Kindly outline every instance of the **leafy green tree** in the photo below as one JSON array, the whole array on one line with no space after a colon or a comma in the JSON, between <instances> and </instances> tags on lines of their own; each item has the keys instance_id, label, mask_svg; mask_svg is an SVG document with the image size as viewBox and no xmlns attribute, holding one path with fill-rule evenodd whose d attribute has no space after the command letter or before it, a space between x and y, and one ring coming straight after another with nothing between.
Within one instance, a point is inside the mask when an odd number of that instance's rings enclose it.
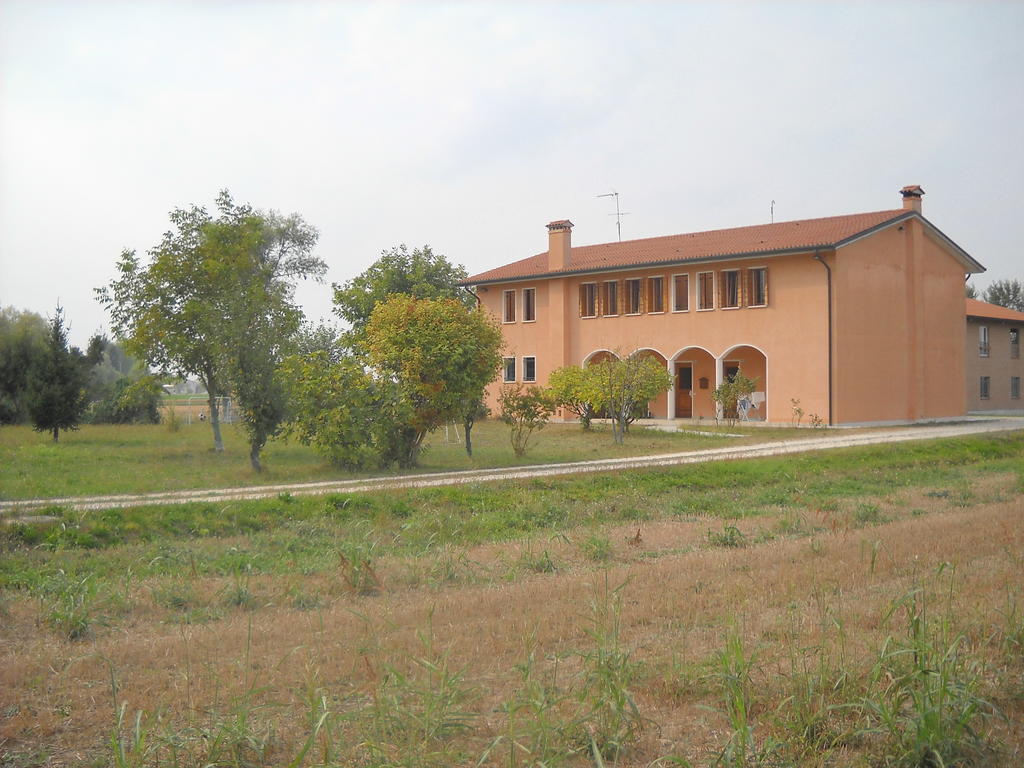
<instances>
[{"instance_id":1,"label":"leafy green tree","mask_svg":"<svg viewBox=\"0 0 1024 768\"><path fill-rule=\"evenodd\" d=\"M285 359L279 369L279 379L284 386L289 404L289 418L285 426L285 433L308 445L337 465L351 469L386 466L395 457L393 427L409 421L408 404L402 402L397 386L392 382L375 378L358 358L347 355L333 360L327 351L320 350L308 354L294 355Z\"/></svg>"},{"instance_id":2,"label":"leafy green tree","mask_svg":"<svg viewBox=\"0 0 1024 768\"><path fill-rule=\"evenodd\" d=\"M366 360L379 377L396 384L404 401L411 405L411 418L397 433L399 440L395 447L400 467L415 466L419 449L426 434L447 421L465 418L467 404L480 398L484 389L493 379L500 365L501 332L494 320L482 310L469 308L455 299L420 299L400 294L376 305L366 328Z\"/></svg>"},{"instance_id":3,"label":"leafy green tree","mask_svg":"<svg viewBox=\"0 0 1024 768\"><path fill-rule=\"evenodd\" d=\"M88 423L129 424L135 423L152 424L159 423L159 404L163 394L163 390L157 377L149 376L134 379L124 375L111 386L108 395L89 404Z\"/></svg>"},{"instance_id":4,"label":"leafy green tree","mask_svg":"<svg viewBox=\"0 0 1024 768\"><path fill-rule=\"evenodd\" d=\"M38 313L17 310L12 307L0 308L0 424L22 423L28 419L27 399L28 373L36 359L43 354L49 331L47 321Z\"/></svg>"},{"instance_id":5,"label":"leafy green tree","mask_svg":"<svg viewBox=\"0 0 1024 768\"><path fill-rule=\"evenodd\" d=\"M555 369L549 376L548 387L556 404L577 415L584 430L590 430L594 411L591 401L593 395L591 391L592 385L588 379L586 369L579 366L570 365Z\"/></svg>"},{"instance_id":6,"label":"leafy green tree","mask_svg":"<svg viewBox=\"0 0 1024 768\"><path fill-rule=\"evenodd\" d=\"M718 406L719 418L725 418L730 425L734 424L739 415L739 401L749 398L756 388L757 380L746 377L740 370L731 376L726 378L712 393L712 398Z\"/></svg>"},{"instance_id":7,"label":"leafy green tree","mask_svg":"<svg viewBox=\"0 0 1024 768\"><path fill-rule=\"evenodd\" d=\"M965 297L969 299L979 299L978 291L974 285L970 283L965 283Z\"/></svg>"},{"instance_id":8,"label":"leafy green tree","mask_svg":"<svg viewBox=\"0 0 1024 768\"><path fill-rule=\"evenodd\" d=\"M27 407L34 429L51 433L54 442L58 442L60 430L76 430L85 412L86 404L85 390L89 369L96 361L95 353L90 357L82 354L77 348L68 346L67 335L62 308L58 305L51 321L44 351L33 360L28 375L28 388ZM90 342L91 351L96 349L95 343Z\"/></svg>"},{"instance_id":9,"label":"leafy green tree","mask_svg":"<svg viewBox=\"0 0 1024 768\"><path fill-rule=\"evenodd\" d=\"M1016 279L1005 279L995 281L985 289L982 297L984 301L1011 309L1020 312L1024 312L1024 283Z\"/></svg>"},{"instance_id":10,"label":"leafy green tree","mask_svg":"<svg viewBox=\"0 0 1024 768\"><path fill-rule=\"evenodd\" d=\"M250 442L250 459L258 471L260 451L280 420L282 395L273 375L274 368L288 348L287 337L297 329L302 317L293 300L295 279L320 278L327 269L322 260L310 254L319 234L296 214L286 217L235 204L227 190L218 196L216 219L198 205L170 213L172 227L143 266L134 251L124 251L118 264L119 277L96 294L111 313L113 330L126 341L130 351L161 372L198 379L207 391L215 451L223 451L217 399L235 389Z\"/></svg>"},{"instance_id":11,"label":"leafy green tree","mask_svg":"<svg viewBox=\"0 0 1024 768\"><path fill-rule=\"evenodd\" d=\"M525 455L530 438L534 431L541 429L547 424L555 407L555 403L550 392L537 386L526 387L518 383L504 387L499 396L500 419L510 427L510 439L515 455L519 457Z\"/></svg>"},{"instance_id":12,"label":"leafy green tree","mask_svg":"<svg viewBox=\"0 0 1024 768\"><path fill-rule=\"evenodd\" d=\"M614 443L622 443L629 423L634 419L637 409L643 407L652 399L672 386L673 378L662 363L648 356L634 355L621 359L607 359L588 366L586 379L595 409L607 412L612 420Z\"/></svg>"},{"instance_id":13,"label":"leafy green tree","mask_svg":"<svg viewBox=\"0 0 1024 768\"><path fill-rule=\"evenodd\" d=\"M363 333L375 307L395 294L402 294L421 299L454 299L469 308L475 305L475 299L456 285L468 275L463 267L451 264L443 255L434 253L428 244L409 253L407 245L403 244L389 250L383 251L381 257L362 274L343 284L333 284L335 313L350 324L354 336L358 337Z\"/></svg>"}]
</instances>

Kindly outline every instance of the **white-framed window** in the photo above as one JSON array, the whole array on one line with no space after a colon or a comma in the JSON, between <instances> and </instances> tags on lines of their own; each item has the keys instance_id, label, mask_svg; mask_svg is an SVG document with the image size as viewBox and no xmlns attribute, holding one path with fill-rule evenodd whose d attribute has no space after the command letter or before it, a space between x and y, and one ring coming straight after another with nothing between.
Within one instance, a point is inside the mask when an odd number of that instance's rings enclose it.
<instances>
[{"instance_id":1,"label":"white-framed window","mask_svg":"<svg viewBox=\"0 0 1024 768\"><path fill-rule=\"evenodd\" d=\"M597 283L582 283L580 286L580 316L585 318L596 317L597 313Z\"/></svg>"},{"instance_id":2,"label":"white-framed window","mask_svg":"<svg viewBox=\"0 0 1024 768\"><path fill-rule=\"evenodd\" d=\"M523 356L522 379L525 382L536 382L536 360L535 356Z\"/></svg>"},{"instance_id":3,"label":"white-framed window","mask_svg":"<svg viewBox=\"0 0 1024 768\"><path fill-rule=\"evenodd\" d=\"M988 400L990 396L990 376L981 376L980 381L979 392L981 400Z\"/></svg>"},{"instance_id":4,"label":"white-framed window","mask_svg":"<svg viewBox=\"0 0 1024 768\"><path fill-rule=\"evenodd\" d=\"M1010 395L1011 399L1020 399L1021 381L1021 377L1017 376L1012 376L1010 379Z\"/></svg>"},{"instance_id":5,"label":"white-framed window","mask_svg":"<svg viewBox=\"0 0 1024 768\"><path fill-rule=\"evenodd\" d=\"M642 310L642 278L633 278L625 280L625 314L630 315L640 314Z\"/></svg>"},{"instance_id":6,"label":"white-framed window","mask_svg":"<svg viewBox=\"0 0 1024 768\"><path fill-rule=\"evenodd\" d=\"M750 268L747 273L747 307L763 307L768 305L768 272L767 267Z\"/></svg>"},{"instance_id":7,"label":"white-framed window","mask_svg":"<svg viewBox=\"0 0 1024 768\"><path fill-rule=\"evenodd\" d=\"M647 279L647 313L664 313L664 278L661 276L654 276Z\"/></svg>"},{"instance_id":8,"label":"white-framed window","mask_svg":"<svg viewBox=\"0 0 1024 768\"><path fill-rule=\"evenodd\" d=\"M734 309L740 307L741 299L740 271L738 270L722 270L721 275L720 288L721 286L720 307L723 309Z\"/></svg>"},{"instance_id":9,"label":"white-framed window","mask_svg":"<svg viewBox=\"0 0 1024 768\"><path fill-rule=\"evenodd\" d=\"M689 308L689 285L688 274L677 274L672 276L672 312L686 312Z\"/></svg>"},{"instance_id":10,"label":"white-framed window","mask_svg":"<svg viewBox=\"0 0 1024 768\"><path fill-rule=\"evenodd\" d=\"M602 310L604 316L617 316L619 312L618 281L605 281L603 284L603 303Z\"/></svg>"},{"instance_id":11,"label":"white-framed window","mask_svg":"<svg viewBox=\"0 0 1024 768\"><path fill-rule=\"evenodd\" d=\"M1019 359L1020 355L1020 332L1018 328L1009 328L1010 355L1011 359Z\"/></svg>"},{"instance_id":12,"label":"white-framed window","mask_svg":"<svg viewBox=\"0 0 1024 768\"><path fill-rule=\"evenodd\" d=\"M990 352L989 337L989 328L986 326L979 326L979 357L988 357Z\"/></svg>"},{"instance_id":13,"label":"white-framed window","mask_svg":"<svg viewBox=\"0 0 1024 768\"><path fill-rule=\"evenodd\" d=\"M508 383L516 382L516 357L503 357L503 382Z\"/></svg>"},{"instance_id":14,"label":"white-framed window","mask_svg":"<svg viewBox=\"0 0 1024 768\"><path fill-rule=\"evenodd\" d=\"M516 291L513 289L503 291L503 323L514 323L516 320Z\"/></svg>"},{"instance_id":15,"label":"white-framed window","mask_svg":"<svg viewBox=\"0 0 1024 768\"><path fill-rule=\"evenodd\" d=\"M713 310L715 305L714 300L715 295L714 272L699 272L697 275L697 311Z\"/></svg>"},{"instance_id":16,"label":"white-framed window","mask_svg":"<svg viewBox=\"0 0 1024 768\"><path fill-rule=\"evenodd\" d=\"M522 308L523 322L532 322L536 321L536 288L524 288L522 292Z\"/></svg>"}]
</instances>

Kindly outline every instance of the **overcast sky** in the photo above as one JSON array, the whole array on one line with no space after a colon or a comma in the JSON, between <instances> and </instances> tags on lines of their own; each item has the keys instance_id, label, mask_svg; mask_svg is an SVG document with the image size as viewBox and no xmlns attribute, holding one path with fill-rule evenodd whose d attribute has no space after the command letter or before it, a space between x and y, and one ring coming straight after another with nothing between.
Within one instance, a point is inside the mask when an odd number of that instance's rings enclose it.
<instances>
[{"instance_id":1,"label":"overcast sky","mask_svg":"<svg viewBox=\"0 0 1024 768\"><path fill-rule=\"evenodd\" d=\"M923 214L990 270L973 280L981 289L994 279L1024 276L1019 234L1024 163L1024 2L607 3L65 2L0 0L0 303L50 314L58 300L66 309L76 344L108 323L92 289L113 279L115 259L124 247L144 252L158 242L172 208L212 203L221 187L259 208L299 213L322 232L317 252L329 264L328 283L302 287L298 297L312 318L330 314L330 282L351 279L394 244L429 245L474 273L546 250L546 222L569 217L576 245L615 240L614 203L598 194L619 191L624 240L766 222L774 199L776 221L897 208L902 185L924 186Z\"/></svg>"}]
</instances>

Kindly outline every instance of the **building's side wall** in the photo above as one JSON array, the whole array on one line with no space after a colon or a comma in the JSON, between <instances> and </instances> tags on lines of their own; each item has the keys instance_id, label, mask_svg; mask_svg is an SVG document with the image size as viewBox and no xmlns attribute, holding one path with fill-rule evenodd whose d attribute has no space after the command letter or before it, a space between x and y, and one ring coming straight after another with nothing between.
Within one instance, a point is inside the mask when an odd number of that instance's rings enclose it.
<instances>
[{"instance_id":1,"label":"building's side wall","mask_svg":"<svg viewBox=\"0 0 1024 768\"><path fill-rule=\"evenodd\" d=\"M537 287L537 319L534 323L517 322L503 325L507 355L516 357L520 371L522 355L537 356L537 384L545 384L550 371L566 363L579 365L600 349L626 356L639 349L650 349L667 362L693 359L695 384L694 416L713 417L710 394L716 383L712 358L739 359L731 350L744 345L763 352L766 360L749 363L747 372L759 378L759 389L767 393L766 421L787 423L792 415L792 400L799 400L803 412L827 418L827 307L825 270L808 254L763 259L751 259L648 270L626 271L571 277L555 281L526 281L480 287L481 303L501 321L503 290L515 290L521 306L522 288ZM757 268L768 268L768 304L764 307L720 308L719 281L724 270ZM625 296L620 293L626 279L660 276L665 280L665 309L660 313L624 314ZM594 282L600 290L608 279L620 284L619 316L580 317L580 284ZM698 272L715 272L715 309L698 311ZM684 312L672 312L672 278L679 273L689 275L689 309ZM663 396L651 406L655 416L668 416L668 398ZM489 390L489 401L493 409L501 381ZM699 390L697 380L709 377L709 390Z\"/></svg>"},{"instance_id":2,"label":"building's side wall","mask_svg":"<svg viewBox=\"0 0 1024 768\"><path fill-rule=\"evenodd\" d=\"M918 220L908 220L844 247L829 260L834 264L835 350L834 356L835 424L926 419L961 415L964 411L962 328L964 320L963 267L941 246L929 238Z\"/></svg>"},{"instance_id":3,"label":"building's side wall","mask_svg":"<svg viewBox=\"0 0 1024 768\"><path fill-rule=\"evenodd\" d=\"M965 355L965 367L966 405L968 411L1024 411L1024 399L1011 396L1011 378L1024 379L1024 358L1020 357L1020 343L1017 347L1018 358L1011 357L1010 330L1024 331L1024 322L969 317L966 322ZM988 356L982 356L980 346L980 327L988 328ZM986 400L981 398L981 379L984 375L989 377L989 395Z\"/></svg>"}]
</instances>

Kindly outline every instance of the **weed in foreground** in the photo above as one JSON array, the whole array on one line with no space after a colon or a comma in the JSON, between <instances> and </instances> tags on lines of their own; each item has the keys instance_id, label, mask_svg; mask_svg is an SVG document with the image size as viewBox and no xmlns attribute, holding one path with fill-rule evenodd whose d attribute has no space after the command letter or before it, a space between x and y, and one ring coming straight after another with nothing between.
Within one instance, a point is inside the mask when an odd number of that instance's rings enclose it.
<instances>
[{"instance_id":1,"label":"weed in foreground","mask_svg":"<svg viewBox=\"0 0 1024 768\"><path fill-rule=\"evenodd\" d=\"M584 555L591 561L597 563L606 563L610 561L614 554L612 543L607 537L593 533L580 543L580 547Z\"/></svg>"},{"instance_id":2,"label":"weed in foreground","mask_svg":"<svg viewBox=\"0 0 1024 768\"><path fill-rule=\"evenodd\" d=\"M759 747L755 738L754 727L751 716L752 692L751 674L755 667L757 656L753 653L747 656L739 630L733 628L728 635L725 647L715 654L714 661L716 669L710 676L719 688L723 703L723 711L729 722L729 735L725 746L714 756L713 765L725 768L753 768L772 764L778 744L770 740Z\"/></svg>"},{"instance_id":3,"label":"weed in foreground","mask_svg":"<svg viewBox=\"0 0 1024 768\"><path fill-rule=\"evenodd\" d=\"M361 743L372 765L381 768L426 768L459 764L464 755L453 739L455 735L470 730L476 716L465 707L475 694L465 682L463 674L450 666L448 652L438 652L434 647L432 626L419 635L423 653L410 659L411 669L404 671L388 664L375 671L377 680L369 706L361 713L360 722Z\"/></svg>"},{"instance_id":4,"label":"weed in foreground","mask_svg":"<svg viewBox=\"0 0 1024 768\"><path fill-rule=\"evenodd\" d=\"M585 741L596 763L605 758L617 761L621 754L639 738L649 721L642 716L630 689L636 679L638 668L620 639L622 594L625 582L611 590L605 571L604 583L591 603L591 614L588 634L593 641L593 649L578 653L582 666L583 681L578 696L582 711L578 718L585 733Z\"/></svg>"},{"instance_id":5,"label":"weed in foreground","mask_svg":"<svg viewBox=\"0 0 1024 768\"><path fill-rule=\"evenodd\" d=\"M707 530L707 536L708 542L713 546L729 548L743 548L747 546L748 542L747 538L739 528L733 525L724 525L722 531Z\"/></svg>"},{"instance_id":6,"label":"weed in foreground","mask_svg":"<svg viewBox=\"0 0 1024 768\"><path fill-rule=\"evenodd\" d=\"M884 618L887 623L895 614L904 614L906 622L905 635L888 635L872 669L870 681L873 690L858 705L867 723L864 734L883 738L886 765L914 768L930 768L969 764L988 750L986 725L997 712L993 705L981 697L982 669L965 651L965 635L952 630L950 605L945 616L933 620L929 615L929 595L919 586L894 602Z\"/></svg>"}]
</instances>

